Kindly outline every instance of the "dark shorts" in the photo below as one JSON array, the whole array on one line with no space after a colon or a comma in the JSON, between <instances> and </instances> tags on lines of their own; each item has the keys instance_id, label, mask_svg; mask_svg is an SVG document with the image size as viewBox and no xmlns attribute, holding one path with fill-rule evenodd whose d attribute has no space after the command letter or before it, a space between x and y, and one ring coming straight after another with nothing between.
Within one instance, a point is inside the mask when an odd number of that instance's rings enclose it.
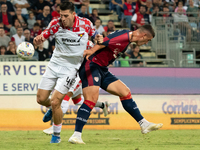
<instances>
[{"instance_id":1,"label":"dark shorts","mask_svg":"<svg viewBox=\"0 0 200 150\"><path fill-rule=\"evenodd\" d=\"M79 75L82 81L82 88L95 85L95 86L99 86L103 89L106 90L109 84L118 80L114 75L109 72L107 67L103 67L89 60L84 60L83 64L82 65L79 70Z\"/></svg>"}]
</instances>

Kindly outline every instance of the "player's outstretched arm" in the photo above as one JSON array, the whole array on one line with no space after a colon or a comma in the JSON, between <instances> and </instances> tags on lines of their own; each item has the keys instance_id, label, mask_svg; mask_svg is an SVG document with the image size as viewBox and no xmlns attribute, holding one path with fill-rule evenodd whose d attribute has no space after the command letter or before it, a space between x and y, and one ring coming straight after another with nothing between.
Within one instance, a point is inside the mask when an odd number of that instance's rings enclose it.
<instances>
[{"instance_id":1,"label":"player's outstretched arm","mask_svg":"<svg viewBox=\"0 0 200 150\"><path fill-rule=\"evenodd\" d=\"M87 61L89 57L90 56L94 53L100 49L104 48L106 46L102 45L96 45L89 50L85 50L83 54L83 57L87 56L86 57Z\"/></svg>"},{"instance_id":2,"label":"player's outstretched arm","mask_svg":"<svg viewBox=\"0 0 200 150\"><path fill-rule=\"evenodd\" d=\"M33 41L34 45L38 45L42 44L45 40L45 39L41 33L40 35L36 36Z\"/></svg>"}]
</instances>

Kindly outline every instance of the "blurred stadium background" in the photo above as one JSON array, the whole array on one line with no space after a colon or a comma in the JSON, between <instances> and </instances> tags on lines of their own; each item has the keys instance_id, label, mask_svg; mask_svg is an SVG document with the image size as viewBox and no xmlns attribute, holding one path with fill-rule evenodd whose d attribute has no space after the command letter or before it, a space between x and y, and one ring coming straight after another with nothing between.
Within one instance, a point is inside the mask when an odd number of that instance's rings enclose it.
<instances>
[{"instance_id":1,"label":"blurred stadium background","mask_svg":"<svg viewBox=\"0 0 200 150\"><path fill-rule=\"evenodd\" d=\"M163 129L178 129L200 129L200 74L199 66L200 64L199 54L200 50L199 33L200 26L199 11L179 13L180 16L185 15L184 19L177 21L174 15L178 15L174 11L178 3L176 2L161 1L137 0L138 3L149 7L151 1L151 11L147 13L152 16L151 23L156 33L156 37L147 45L140 46L140 53L142 57L136 59L134 58L123 56L116 60L110 67L110 71L125 83L131 90L133 98L137 103L142 113L147 120L157 123L164 123ZM53 51L54 44L52 39L46 42L43 46L48 52L48 57L44 56L40 58L40 54L29 61L25 61L21 59L16 55L3 55L1 52L0 59L0 130L42 130L50 126L50 123L43 124L42 120L43 114L47 110L36 103L36 94L38 84ZM111 104L109 107L109 115L105 118L100 109L94 109L88 123L85 127L87 129L125 129L138 130L139 126L122 108L121 104L118 97L112 96L103 91L100 91L99 101L107 101ZM101 20L104 27L106 26L109 20L113 20L115 28L112 30L123 29L128 29L129 25L122 20L119 20L117 13L110 9L110 0L90 0L89 7L98 9L98 15ZM70 106L68 111L63 120L63 129L74 129L75 119L78 107L73 105L70 101ZM34 4L36 1L27 0L29 4L28 11L37 10ZM171 12L167 12L167 18L163 8L167 5ZM159 7L159 12L153 11L157 3ZM6 24L4 26L7 36L10 36ZM189 1L184 1L184 7L188 6ZM12 51L8 44L5 51ZM55 1L48 0L48 3L55 4ZM129 47L127 53L131 53L131 47ZM42 23L39 30L43 30ZM16 0L10 2L16 7L15 3L12 3ZM11 41L16 41L11 37ZM28 27L22 27L25 29Z\"/></svg>"}]
</instances>

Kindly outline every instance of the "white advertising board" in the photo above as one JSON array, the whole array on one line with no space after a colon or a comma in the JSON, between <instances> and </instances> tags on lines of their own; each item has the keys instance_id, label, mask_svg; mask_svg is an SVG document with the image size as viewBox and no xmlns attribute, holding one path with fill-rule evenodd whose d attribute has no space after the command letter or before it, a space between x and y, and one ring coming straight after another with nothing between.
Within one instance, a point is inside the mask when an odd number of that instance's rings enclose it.
<instances>
[{"instance_id":1,"label":"white advertising board","mask_svg":"<svg viewBox=\"0 0 200 150\"><path fill-rule=\"evenodd\" d=\"M27 61L25 62L1 62L0 65L0 93L1 95L18 94L36 94L38 86L39 83L42 76L45 71L48 62L31 62Z\"/></svg>"}]
</instances>

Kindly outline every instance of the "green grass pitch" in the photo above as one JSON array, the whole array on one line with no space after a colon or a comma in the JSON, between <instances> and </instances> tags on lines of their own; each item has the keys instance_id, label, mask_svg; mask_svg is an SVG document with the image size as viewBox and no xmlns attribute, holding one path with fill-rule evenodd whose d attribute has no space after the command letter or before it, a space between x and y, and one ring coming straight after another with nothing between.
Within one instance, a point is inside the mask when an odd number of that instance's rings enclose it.
<instances>
[{"instance_id":1,"label":"green grass pitch","mask_svg":"<svg viewBox=\"0 0 200 150\"><path fill-rule=\"evenodd\" d=\"M87 144L81 145L68 143L68 139L72 134L74 130L63 130L61 134L61 143L57 144L49 144L51 136L46 135L40 131L0 131L0 150L200 150L200 130L161 130L152 132L146 135L142 135L139 130L84 130L82 135L83 141Z\"/></svg>"}]
</instances>

